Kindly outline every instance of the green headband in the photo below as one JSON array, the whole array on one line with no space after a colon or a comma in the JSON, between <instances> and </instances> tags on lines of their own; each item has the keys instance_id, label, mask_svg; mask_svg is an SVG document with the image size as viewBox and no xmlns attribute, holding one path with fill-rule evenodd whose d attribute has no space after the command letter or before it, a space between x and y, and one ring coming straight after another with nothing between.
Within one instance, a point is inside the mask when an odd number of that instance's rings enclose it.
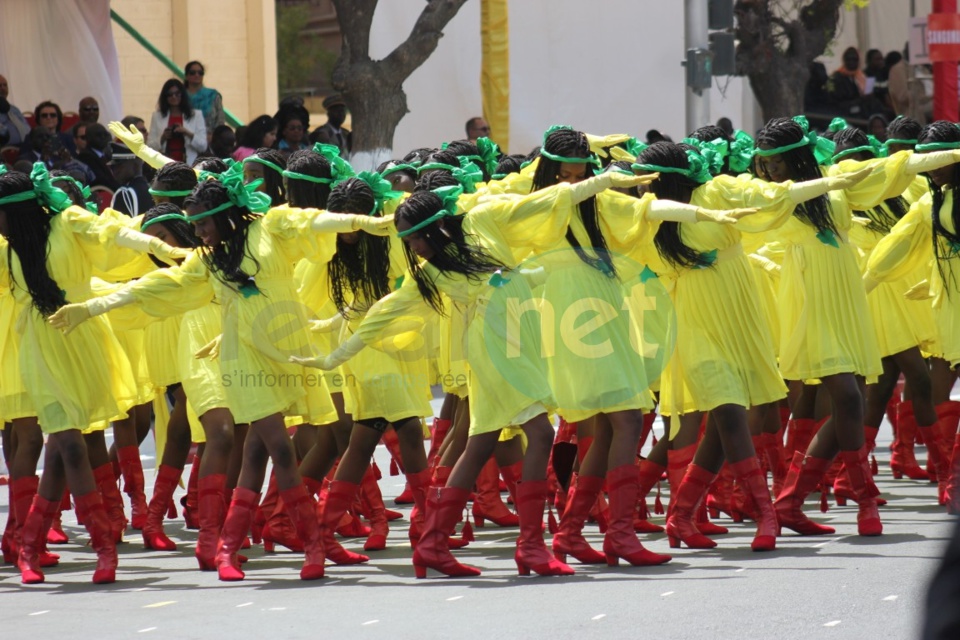
<instances>
[{"instance_id":1,"label":"green headband","mask_svg":"<svg viewBox=\"0 0 960 640\"><path fill-rule=\"evenodd\" d=\"M400 163L396 164L392 164L388 165L380 175L384 178L393 173L406 170L413 171L415 174L417 171L417 167L412 164Z\"/></svg>"},{"instance_id":2,"label":"green headband","mask_svg":"<svg viewBox=\"0 0 960 640\"><path fill-rule=\"evenodd\" d=\"M882 157L884 148L877 138L872 135L868 135L868 144L851 148L835 154L832 161L835 163L848 156L863 152L871 153L875 157Z\"/></svg>"},{"instance_id":3,"label":"green headband","mask_svg":"<svg viewBox=\"0 0 960 640\"><path fill-rule=\"evenodd\" d=\"M99 208L96 202L91 201L92 195L90 187L82 184L80 182L68 175L63 175L50 178L52 183L59 181L68 182L72 184L77 188L83 199L85 208L92 213L99 214Z\"/></svg>"},{"instance_id":4,"label":"green headband","mask_svg":"<svg viewBox=\"0 0 960 640\"><path fill-rule=\"evenodd\" d=\"M74 203L65 192L53 185L47 168L43 162L37 161L33 166L30 176L34 189L0 198L0 205L22 202L35 199L42 206L54 214L58 214Z\"/></svg>"},{"instance_id":5,"label":"green headband","mask_svg":"<svg viewBox=\"0 0 960 640\"><path fill-rule=\"evenodd\" d=\"M737 174L748 171L751 165L755 148L755 142L752 136L741 130L736 130L733 135L733 140L729 146L728 167Z\"/></svg>"},{"instance_id":6,"label":"green headband","mask_svg":"<svg viewBox=\"0 0 960 640\"><path fill-rule=\"evenodd\" d=\"M331 166L331 178L334 184L343 180L349 177L355 176L356 172L350 164L340 156L340 150L338 146L320 143L316 143L313 148L313 151L324 157L328 161Z\"/></svg>"},{"instance_id":7,"label":"green headband","mask_svg":"<svg viewBox=\"0 0 960 640\"><path fill-rule=\"evenodd\" d=\"M141 232L153 225L159 223L175 220L186 222L188 222L187 216L177 213L173 213L169 214L164 214L151 219L141 224Z\"/></svg>"},{"instance_id":8,"label":"green headband","mask_svg":"<svg viewBox=\"0 0 960 640\"><path fill-rule=\"evenodd\" d=\"M361 171L355 178L363 182L369 186L373 194L374 200L374 207L369 211L368 215L374 215L381 210L386 201L399 198L403 192L393 190L390 182L384 179L381 174L375 172Z\"/></svg>"},{"instance_id":9,"label":"green headband","mask_svg":"<svg viewBox=\"0 0 960 640\"><path fill-rule=\"evenodd\" d=\"M712 177L706 159L695 151L688 150L687 155L689 166L685 168L672 167L642 163L635 163L630 166L634 171L639 170L663 173L675 173L686 177L699 184L703 184L709 181Z\"/></svg>"},{"instance_id":10,"label":"green headband","mask_svg":"<svg viewBox=\"0 0 960 640\"><path fill-rule=\"evenodd\" d=\"M180 197L189 196L192 192L192 190L158 190L151 188L147 190L152 196L167 197ZM216 176L219 174L208 174L211 176Z\"/></svg>"},{"instance_id":11,"label":"green headband","mask_svg":"<svg viewBox=\"0 0 960 640\"><path fill-rule=\"evenodd\" d=\"M479 137L476 142L480 157L478 158L484 165L489 175L495 172L500 154L500 150L497 144L487 137Z\"/></svg>"},{"instance_id":12,"label":"green headband","mask_svg":"<svg viewBox=\"0 0 960 640\"><path fill-rule=\"evenodd\" d=\"M227 190L228 201L216 207L192 216L186 216L187 222L194 222L211 216L234 206L244 208L253 213L265 213L271 206L271 198L267 195L256 190L263 181L259 179L247 184L243 183L242 165L238 163L231 167L217 178Z\"/></svg>"},{"instance_id":13,"label":"green headband","mask_svg":"<svg viewBox=\"0 0 960 640\"><path fill-rule=\"evenodd\" d=\"M302 180L320 184L331 184L333 181L329 178L323 178L295 172L289 170L285 170L281 172L283 176L289 179Z\"/></svg>"},{"instance_id":14,"label":"green headband","mask_svg":"<svg viewBox=\"0 0 960 640\"><path fill-rule=\"evenodd\" d=\"M418 175L431 170L446 170L452 173L455 168L457 168L450 164L435 162L423 164L418 167L417 170Z\"/></svg>"},{"instance_id":15,"label":"green headband","mask_svg":"<svg viewBox=\"0 0 960 640\"><path fill-rule=\"evenodd\" d=\"M243 160L243 164L250 162L255 162L263 165L268 167L281 174L283 173L284 169L275 163L255 155L251 155Z\"/></svg>"},{"instance_id":16,"label":"green headband","mask_svg":"<svg viewBox=\"0 0 960 640\"><path fill-rule=\"evenodd\" d=\"M767 150L757 148L754 154L764 157L768 157L804 147L809 146L819 164L829 164L835 149L834 143L828 139L818 136L815 131L810 131L808 121L805 116L797 116L792 119L802 128L803 136L798 142Z\"/></svg>"},{"instance_id":17,"label":"green headband","mask_svg":"<svg viewBox=\"0 0 960 640\"><path fill-rule=\"evenodd\" d=\"M456 186L450 186L436 189L431 191L440 197L443 203L442 207L438 212L421 222L408 229L397 234L398 238L403 238L424 228L436 222L442 218L456 215L458 198L463 192L462 187Z\"/></svg>"},{"instance_id":18,"label":"green headband","mask_svg":"<svg viewBox=\"0 0 960 640\"><path fill-rule=\"evenodd\" d=\"M917 152L936 151L943 150L951 150L960 149L960 141L956 142L934 142L919 144L916 145L914 150Z\"/></svg>"},{"instance_id":19,"label":"green headband","mask_svg":"<svg viewBox=\"0 0 960 640\"><path fill-rule=\"evenodd\" d=\"M562 163L585 164L590 164L599 167L600 163L598 158L592 154L587 157L567 157L554 154L541 147L540 154L545 157L551 160Z\"/></svg>"},{"instance_id":20,"label":"green headband","mask_svg":"<svg viewBox=\"0 0 960 640\"><path fill-rule=\"evenodd\" d=\"M722 172L724 160L729 154L729 141L723 138L717 138L711 141L703 141L692 138L685 138L681 142L697 148L700 154L706 162L707 168L712 176L718 175Z\"/></svg>"},{"instance_id":21,"label":"green headband","mask_svg":"<svg viewBox=\"0 0 960 640\"><path fill-rule=\"evenodd\" d=\"M0 199L0 205L16 203L37 199L37 193L33 190L29 190L1 198Z\"/></svg>"}]
</instances>

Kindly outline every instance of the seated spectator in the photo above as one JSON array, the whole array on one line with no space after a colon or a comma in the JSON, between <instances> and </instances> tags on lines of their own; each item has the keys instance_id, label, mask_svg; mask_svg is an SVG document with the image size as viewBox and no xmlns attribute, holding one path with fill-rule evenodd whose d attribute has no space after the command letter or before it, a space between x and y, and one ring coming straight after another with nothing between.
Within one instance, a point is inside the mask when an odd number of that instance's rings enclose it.
<instances>
[{"instance_id":1,"label":"seated spectator","mask_svg":"<svg viewBox=\"0 0 960 640\"><path fill-rule=\"evenodd\" d=\"M36 106L33 113L37 126L43 127L60 138L62 144L72 155L77 156L77 151L71 135L65 132L61 132L63 121L63 113L58 104L49 101L45 101ZM28 150L30 146L26 145L21 147L23 151Z\"/></svg>"},{"instance_id":2,"label":"seated spectator","mask_svg":"<svg viewBox=\"0 0 960 640\"><path fill-rule=\"evenodd\" d=\"M860 59L858 51L853 47L849 47L843 54L843 65L832 74L828 83L828 92L835 103L842 104L857 102L863 97L866 86L866 77L859 67Z\"/></svg>"},{"instance_id":3,"label":"seated spectator","mask_svg":"<svg viewBox=\"0 0 960 640\"><path fill-rule=\"evenodd\" d=\"M89 186L105 186L114 191L118 190L121 185L114 176L108 164L111 154L112 135L104 126L98 123L87 125L87 147L80 156L80 160L89 166L95 177L91 182Z\"/></svg>"},{"instance_id":4,"label":"seated spectator","mask_svg":"<svg viewBox=\"0 0 960 640\"><path fill-rule=\"evenodd\" d=\"M311 148L307 143L306 128L307 124L299 110L288 108L281 108L276 117L278 124L278 137L277 148L284 156L288 156L295 151Z\"/></svg>"},{"instance_id":5,"label":"seated spectator","mask_svg":"<svg viewBox=\"0 0 960 640\"><path fill-rule=\"evenodd\" d=\"M90 183L95 177L91 169L84 163L72 157L63 146L59 137L44 127L36 126L29 134L27 140L30 148L22 152L19 159L31 163L42 161L50 170L57 169L72 172L78 172L84 176L83 182Z\"/></svg>"},{"instance_id":6,"label":"seated spectator","mask_svg":"<svg viewBox=\"0 0 960 640\"><path fill-rule=\"evenodd\" d=\"M85 150L86 146L86 123L81 121L75 124L71 129L71 134L74 140L74 143L78 154Z\"/></svg>"},{"instance_id":7,"label":"seated spectator","mask_svg":"<svg viewBox=\"0 0 960 640\"><path fill-rule=\"evenodd\" d=\"M149 132L143 119L138 116L129 115L122 118L121 123L128 129L133 124L143 136L145 145L148 142ZM152 183L155 176L158 171L149 165L144 164L142 168L143 175L148 182Z\"/></svg>"},{"instance_id":8,"label":"seated spectator","mask_svg":"<svg viewBox=\"0 0 960 640\"><path fill-rule=\"evenodd\" d=\"M352 148L352 133L342 126L345 121L347 113L347 107L342 95L336 94L326 98L322 104L327 113L328 119L327 123L316 129L311 135L311 141L334 145L340 148L342 156L346 157Z\"/></svg>"},{"instance_id":9,"label":"seated spectator","mask_svg":"<svg viewBox=\"0 0 960 640\"><path fill-rule=\"evenodd\" d=\"M147 144L173 160L192 164L198 155L207 149L206 129L202 112L193 108L182 81L172 77L164 83L158 99L157 111L152 116Z\"/></svg>"},{"instance_id":10,"label":"seated spectator","mask_svg":"<svg viewBox=\"0 0 960 640\"><path fill-rule=\"evenodd\" d=\"M228 125L220 125L214 129L210 146L210 150L214 156L221 159L231 157L237 147L237 140L233 130Z\"/></svg>"},{"instance_id":11,"label":"seated spectator","mask_svg":"<svg viewBox=\"0 0 960 640\"><path fill-rule=\"evenodd\" d=\"M30 127L19 108L9 102L9 86L6 78L0 74L0 128L6 132L7 137L2 145L19 145L23 143L30 131Z\"/></svg>"},{"instance_id":12,"label":"seated spectator","mask_svg":"<svg viewBox=\"0 0 960 640\"><path fill-rule=\"evenodd\" d=\"M239 138L239 144L231 157L238 162L255 153L257 149L265 147L272 148L277 138L277 121L269 115L261 115L251 122Z\"/></svg>"},{"instance_id":13,"label":"seated spectator","mask_svg":"<svg viewBox=\"0 0 960 640\"><path fill-rule=\"evenodd\" d=\"M116 180L120 184L120 188L115 191L111 204L111 208L134 217L147 211L153 204L153 200L149 190L149 184L143 175L142 170L143 162L132 153L125 145L117 143L111 143L111 157L108 164Z\"/></svg>"},{"instance_id":14,"label":"seated spectator","mask_svg":"<svg viewBox=\"0 0 960 640\"><path fill-rule=\"evenodd\" d=\"M92 97L84 97L79 103L78 113L79 113L80 122L91 124L98 122L100 111L99 105L96 99Z\"/></svg>"}]
</instances>

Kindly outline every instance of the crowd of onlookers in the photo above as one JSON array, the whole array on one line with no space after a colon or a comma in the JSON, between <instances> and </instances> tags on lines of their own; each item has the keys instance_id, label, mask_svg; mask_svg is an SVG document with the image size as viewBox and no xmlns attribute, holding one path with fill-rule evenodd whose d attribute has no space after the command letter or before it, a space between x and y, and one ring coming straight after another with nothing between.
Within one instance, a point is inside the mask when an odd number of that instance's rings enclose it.
<instances>
[{"instance_id":1,"label":"crowd of onlookers","mask_svg":"<svg viewBox=\"0 0 960 640\"><path fill-rule=\"evenodd\" d=\"M339 95L330 96L322 102L327 114L327 123L310 131L310 115L300 97L285 98L274 115L262 115L235 129L228 124L220 92L204 85L205 68L199 61L191 61L184 67L184 80L172 78L163 83L154 113L147 119L132 114L121 120L126 127L135 126L144 137L146 144L172 159L192 165L201 157L233 158L239 162L262 147L273 148L286 155L319 142L338 146L345 157L351 149L351 133L343 126L347 113L346 104ZM51 170L65 171L82 184L93 188L98 202L134 216L152 206L147 186L154 172L119 143L99 120L100 112L97 98L86 97L79 101L76 112L64 112L59 104L48 100L36 105L32 111L23 111L9 100L10 89L6 78L0 75L0 159L7 168L29 173L35 162L41 161Z\"/></svg>"}]
</instances>

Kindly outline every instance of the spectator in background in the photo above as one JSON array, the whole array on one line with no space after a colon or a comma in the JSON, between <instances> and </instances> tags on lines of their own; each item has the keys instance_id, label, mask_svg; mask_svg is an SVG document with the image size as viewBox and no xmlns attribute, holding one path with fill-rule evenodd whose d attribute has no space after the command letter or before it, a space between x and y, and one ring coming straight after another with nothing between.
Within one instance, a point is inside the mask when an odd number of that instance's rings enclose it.
<instances>
[{"instance_id":1,"label":"spectator in background","mask_svg":"<svg viewBox=\"0 0 960 640\"><path fill-rule=\"evenodd\" d=\"M61 131L63 119L63 114L61 108L55 103L51 101L42 101L34 110L34 117L37 126L42 127L53 133L59 137L63 146L73 155L76 157L76 149L71 135ZM30 148L27 143L22 149L24 152Z\"/></svg>"},{"instance_id":2,"label":"spectator in background","mask_svg":"<svg viewBox=\"0 0 960 640\"><path fill-rule=\"evenodd\" d=\"M277 148L286 158L295 151L310 148L307 142L306 129L307 125L299 111L295 108L285 107L280 109L276 117L278 125L278 135Z\"/></svg>"},{"instance_id":3,"label":"spectator in background","mask_svg":"<svg viewBox=\"0 0 960 640\"><path fill-rule=\"evenodd\" d=\"M352 133L342 126L345 121L347 113L346 103L341 95L336 94L326 98L322 104L327 113L328 118L327 123L316 129L310 137L315 142L334 145L340 148L341 155L346 157L352 149Z\"/></svg>"},{"instance_id":4,"label":"spectator in background","mask_svg":"<svg viewBox=\"0 0 960 640\"><path fill-rule=\"evenodd\" d=\"M0 75L0 127L5 129L8 137L3 145L19 145L24 142L30 131L30 127L19 108L9 102L9 85L7 80L4 76Z\"/></svg>"},{"instance_id":5,"label":"spectator in background","mask_svg":"<svg viewBox=\"0 0 960 640\"><path fill-rule=\"evenodd\" d=\"M905 45L902 58L890 67L888 74L888 85L891 103L895 115L902 115L910 117L923 124L929 123L928 114L931 98L927 96L922 82L916 79L912 68L909 64L909 46Z\"/></svg>"},{"instance_id":6,"label":"spectator in background","mask_svg":"<svg viewBox=\"0 0 960 640\"><path fill-rule=\"evenodd\" d=\"M92 97L86 97L80 100L78 110L80 122L91 124L98 122L100 111L99 105L96 99Z\"/></svg>"},{"instance_id":7,"label":"spectator in background","mask_svg":"<svg viewBox=\"0 0 960 640\"><path fill-rule=\"evenodd\" d=\"M716 126L718 127L728 136L732 137L734 133L734 128L732 122L728 117L722 117L717 121Z\"/></svg>"},{"instance_id":8,"label":"spectator in background","mask_svg":"<svg viewBox=\"0 0 960 640\"><path fill-rule=\"evenodd\" d=\"M143 175L142 170L143 162L124 145L117 143L111 143L111 157L108 164L115 178L121 187L115 191L110 207L118 211L134 217L147 211L153 204L153 200L149 190L149 184Z\"/></svg>"},{"instance_id":9,"label":"spectator in background","mask_svg":"<svg viewBox=\"0 0 960 640\"><path fill-rule=\"evenodd\" d=\"M208 137L208 144L212 139L213 130L225 123L225 115L222 103L222 95L216 90L204 86L205 67L198 61L190 61L184 68L186 88L191 105L202 112Z\"/></svg>"},{"instance_id":10,"label":"spectator in background","mask_svg":"<svg viewBox=\"0 0 960 640\"><path fill-rule=\"evenodd\" d=\"M114 176L108 164L111 158L112 148L111 150L112 136L104 126L98 123L87 124L86 137L88 146L79 157L93 172L94 177L89 186L105 186L115 192L119 189L121 185Z\"/></svg>"},{"instance_id":11,"label":"spectator in background","mask_svg":"<svg viewBox=\"0 0 960 640\"><path fill-rule=\"evenodd\" d=\"M877 49L870 49L866 55L866 63L863 72L866 78L873 78L876 80L880 74L885 70L885 63L883 53Z\"/></svg>"},{"instance_id":12,"label":"spectator in background","mask_svg":"<svg viewBox=\"0 0 960 640\"><path fill-rule=\"evenodd\" d=\"M31 164L38 161L42 162L51 170L59 169L73 173L81 173L84 177L84 182L89 184L94 180L95 176L91 169L84 163L75 159L63 146L60 137L43 127L37 126L29 134L27 140L29 148L21 152L19 160L25 161Z\"/></svg>"},{"instance_id":13,"label":"spectator in background","mask_svg":"<svg viewBox=\"0 0 960 640\"><path fill-rule=\"evenodd\" d=\"M134 124L143 137L145 145L148 141L149 137L149 133L144 120L138 116L128 115L122 119L121 123L127 128Z\"/></svg>"},{"instance_id":14,"label":"spectator in background","mask_svg":"<svg viewBox=\"0 0 960 640\"><path fill-rule=\"evenodd\" d=\"M886 141L887 137L887 133L886 133L889 121L884 114L876 113L869 116L866 132L872 135L882 143Z\"/></svg>"},{"instance_id":15,"label":"spectator in background","mask_svg":"<svg viewBox=\"0 0 960 640\"><path fill-rule=\"evenodd\" d=\"M859 100L865 93L866 85L866 77L859 67L860 59L859 54L854 47L849 47L844 53L842 58L843 62L841 67L831 74L828 91L836 102L846 102Z\"/></svg>"},{"instance_id":16,"label":"spectator in background","mask_svg":"<svg viewBox=\"0 0 960 640\"><path fill-rule=\"evenodd\" d=\"M71 129L71 133L78 154L85 150L86 146L86 124L81 121L75 124Z\"/></svg>"},{"instance_id":17,"label":"spectator in background","mask_svg":"<svg viewBox=\"0 0 960 640\"><path fill-rule=\"evenodd\" d=\"M216 157L221 159L230 158L237 148L237 139L233 130L227 125L220 125L214 129L211 139L210 148L211 153Z\"/></svg>"},{"instance_id":18,"label":"spectator in background","mask_svg":"<svg viewBox=\"0 0 960 640\"><path fill-rule=\"evenodd\" d=\"M198 155L207 149L207 137L203 113L193 108L184 85L179 79L171 78L164 83L158 99L158 108L152 117L147 144L172 159L192 165Z\"/></svg>"},{"instance_id":19,"label":"spectator in background","mask_svg":"<svg viewBox=\"0 0 960 640\"><path fill-rule=\"evenodd\" d=\"M489 137L490 133L490 126L480 115L469 119L465 125L466 136L471 142L475 143L479 137Z\"/></svg>"},{"instance_id":20,"label":"spectator in background","mask_svg":"<svg viewBox=\"0 0 960 640\"><path fill-rule=\"evenodd\" d=\"M276 120L268 115L261 115L247 125L239 140L239 145L230 157L237 161L242 161L247 157L254 154L256 150L263 147L272 148L277 138L278 125Z\"/></svg>"}]
</instances>

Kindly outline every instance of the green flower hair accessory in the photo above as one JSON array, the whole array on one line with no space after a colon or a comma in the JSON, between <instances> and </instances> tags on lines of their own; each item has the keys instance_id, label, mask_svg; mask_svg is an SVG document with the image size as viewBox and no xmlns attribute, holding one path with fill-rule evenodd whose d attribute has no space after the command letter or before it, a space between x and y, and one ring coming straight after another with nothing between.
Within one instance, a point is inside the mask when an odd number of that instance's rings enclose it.
<instances>
[{"instance_id":1,"label":"green flower hair accessory","mask_svg":"<svg viewBox=\"0 0 960 640\"><path fill-rule=\"evenodd\" d=\"M459 182L465 193L475 193L477 184L483 182L483 172L476 164L465 158L460 158L461 166L452 168L451 172L454 178Z\"/></svg>"},{"instance_id":2,"label":"green flower hair accessory","mask_svg":"<svg viewBox=\"0 0 960 640\"><path fill-rule=\"evenodd\" d=\"M324 157L331 164L331 177L334 184L347 178L355 176L356 173L351 164L340 156L340 150L338 146L320 143L316 143L313 148L314 151Z\"/></svg>"},{"instance_id":3,"label":"green flower hair accessory","mask_svg":"<svg viewBox=\"0 0 960 640\"><path fill-rule=\"evenodd\" d=\"M698 149L701 155L706 162L708 170L712 176L718 175L723 171L724 159L729 155L729 141L723 138L717 138L711 141L703 141L692 138L684 138L682 143L691 145Z\"/></svg>"},{"instance_id":4,"label":"green flower hair accessory","mask_svg":"<svg viewBox=\"0 0 960 640\"><path fill-rule=\"evenodd\" d=\"M487 137L479 137L476 142L478 149L481 162L485 165L488 174L493 174L496 170L498 161L500 154L500 150L498 145Z\"/></svg>"},{"instance_id":5,"label":"green flower hair accessory","mask_svg":"<svg viewBox=\"0 0 960 640\"><path fill-rule=\"evenodd\" d=\"M707 182L712 178L707 160L698 152L691 150L687 150L688 168L672 167L642 163L633 163L632 169L652 172L667 173L674 173L682 175L701 185Z\"/></svg>"},{"instance_id":6,"label":"green flower hair accessory","mask_svg":"<svg viewBox=\"0 0 960 640\"><path fill-rule=\"evenodd\" d=\"M51 213L55 215L72 205L72 201L66 193L52 184L49 173L43 162L37 161L34 165L30 175L34 189L0 198L0 205L27 201L34 199Z\"/></svg>"},{"instance_id":7,"label":"green flower hair accessory","mask_svg":"<svg viewBox=\"0 0 960 640\"><path fill-rule=\"evenodd\" d=\"M739 174L748 171L751 165L755 148L755 142L752 136L741 130L736 130L733 135L733 139L729 145L728 165L731 171Z\"/></svg>"},{"instance_id":8,"label":"green flower hair accessory","mask_svg":"<svg viewBox=\"0 0 960 640\"><path fill-rule=\"evenodd\" d=\"M90 213L99 214L99 208L96 202L92 201L92 193L89 186L84 185L69 175L56 176L51 178L51 184L59 181L72 183L81 195L84 201L84 206ZM0 175L4 172L0 170Z\"/></svg>"},{"instance_id":9,"label":"green flower hair accessory","mask_svg":"<svg viewBox=\"0 0 960 640\"><path fill-rule=\"evenodd\" d=\"M187 216L187 221L192 222L208 217L234 206L244 208L253 213L264 213L271 208L271 198L266 194L256 190L262 183L262 179L244 185L243 178L242 163L237 163L217 178L226 189L228 194L228 201L218 206L193 216Z\"/></svg>"},{"instance_id":10,"label":"green flower hair accessory","mask_svg":"<svg viewBox=\"0 0 960 640\"><path fill-rule=\"evenodd\" d=\"M398 233L397 235L400 239L419 231L445 217L457 215L459 197L463 194L463 189L459 186L449 186L432 190L442 201L442 207L438 212L428 218L406 230Z\"/></svg>"},{"instance_id":11,"label":"green flower hair accessory","mask_svg":"<svg viewBox=\"0 0 960 640\"><path fill-rule=\"evenodd\" d=\"M829 131L836 133L850 127L849 124L844 118L840 117L833 118L828 127Z\"/></svg>"},{"instance_id":12,"label":"green flower hair accessory","mask_svg":"<svg viewBox=\"0 0 960 640\"><path fill-rule=\"evenodd\" d=\"M368 215L373 215L382 210L383 206L386 201L395 199L401 197L403 192L393 190L390 182L384 179L382 175L376 172L362 171L355 177L359 180L367 184L373 193L375 203L373 208Z\"/></svg>"},{"instance_id":13,"label":"green flower hair accessory","mask_svg":"<svg viewBox=\"0 0 960 640\"><path fill-rule=\"evenodd\" d=\"M771 149L757 149L754 154L764 157L777 155L806 146L810 147L818 163L822 165L829 165L835 150L835 145L831 140L818 136L815 131L810 130L808 119L800 114L792 119L802 128L803 136L798 142Z\"/></svg>"},{"instance_id":14,"label":"green flower hair accessory","mask_svg":"<svg viewBox=\"0 0 960 640\"><path fill-rule=\"evenodd\" d=\"M838 162L844 158L857 153L864 152L872 153L874 157L883 157L885 149L883 144L874 136L867 134L868 145L862 145L848 149L835 154L832 159L834 163Z\"/></svg>"}]
</instances>

